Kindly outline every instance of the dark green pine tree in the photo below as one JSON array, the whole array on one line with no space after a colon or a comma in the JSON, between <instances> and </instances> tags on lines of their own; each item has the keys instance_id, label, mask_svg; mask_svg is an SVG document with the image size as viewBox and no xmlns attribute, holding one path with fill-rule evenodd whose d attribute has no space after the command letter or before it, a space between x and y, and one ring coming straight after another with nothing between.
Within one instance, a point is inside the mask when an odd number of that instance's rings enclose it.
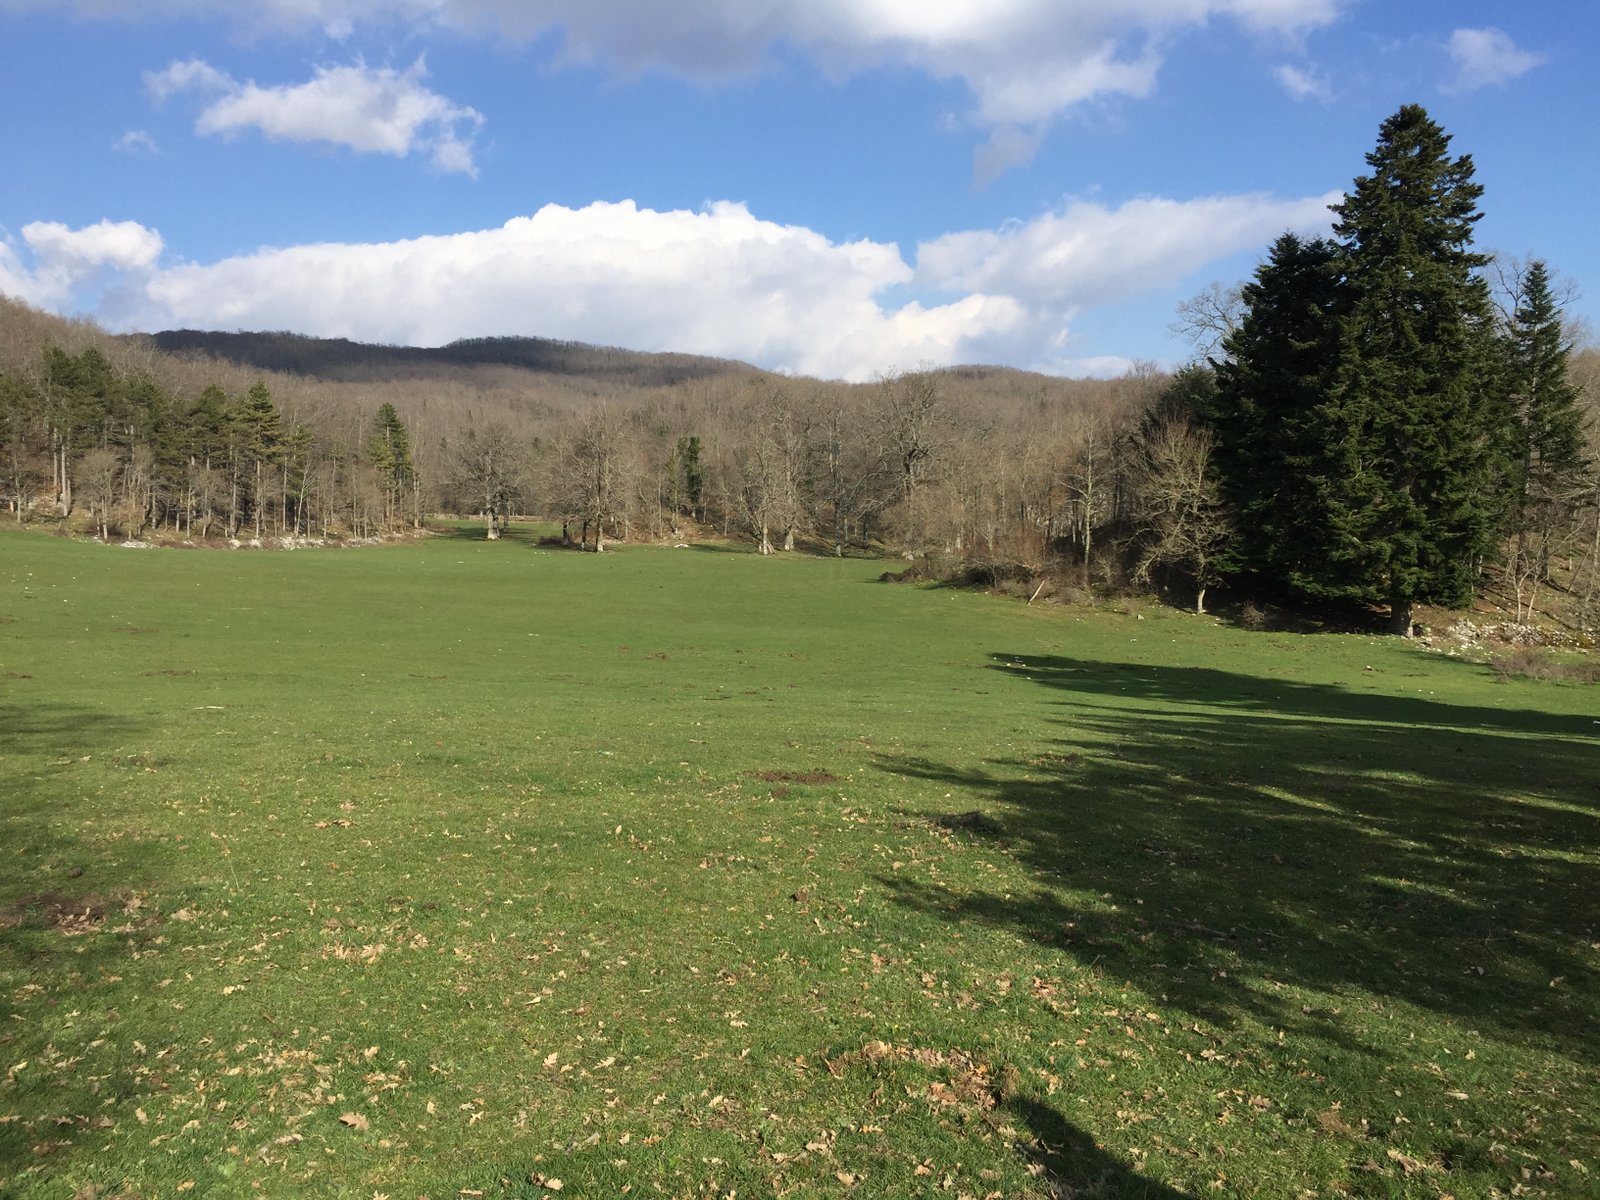
<instances>
[{"instance_id":1,"label":"dark green pine tree","mask_svg":"<svg viewBox=\"0 0 1600 1200\"><path fill-rule=\"evenodd\" d=\"M1309 592L1389 605L1393 632L1409 635L1416 602L1461 607L1470 601L1483 557L1493 541L1505 500L1496 461L1504 414L1487 290L1477 271L1487 260L1470 249L1481 193L1470 156L1449 157L1449 136L1417 105L1406 105L1384 123L1366 174L1335 208L1346 306L1328 398L1317 414L1324 458L1315 474L1323 526L1318 560L1300 583Z\"/></svg>"},{"instance_id":2,"label":"dark green pine tree","mask_svg":"<svg viewBox=\"0 0 1600 1200\"><path fill-rule=\"evenodd\" d=\"M1509 531L1514 555L1521 558L1536 546L1539 571L1546 571L1549 541L1570 518L1588 467L1578 389L1569 379L1568 368L1571 349L1564 336L1562 313L1554 298L1547 265L1537 259L1530 264L1522 281L1523 296L1504 339L1506 384L1510 409L1510 475L1512 491Z\"/></svg>"},{"instance_id":3,"label":"dark green pine tree","mask_svg":"<svg viewBox=\"0 0 1600 1200\"><path fill-rule=\"evenodd\" d=\"M378 473L385 491L385 521L391 522L404 503L406 494L413 481L414 469L408 431L392 404L385 402L380 407L374 419L372 436L368 448L368 456Z\"/></svg>"},{"instance_id":4,"label":"dark green pine tree","mask_svg":"<svg viewBox=\"0 0 1600 1200\"><path fill-rule=\"evenodd\" d=\"M184 424L188 434L186 447L190 458L190 465L205 470L210 470L219 466L226 460L230 436L229 425L229 398L220 386L213 384L203 390L189 409L184 419Z\"/></svg>"},{"instance_id":5,"label":"dark green pine tree","mask_svg":"<svg viewBox=\"0 0 1600 1200\"><path fill-rule=\"evenodd\" d=\"M114 368L100 351L91 346L76 357L54 345L46 350L44 376L44 410L48 431L57 504L62 516L72 511L73 470L77 456L99 444L99 436L116 404L117 377Z\"/></svg>"},{"instance_id":6,"label":"dark green pine tree","mask_svg":"<svg viewBox=\"0 0 1600 1200\"><path fill-rule=\"evenodd\" d=\"M260 537L266 494L267 468L278 463L283 444L281 419L265 383L259 379L248 389L230 415L236 459L235 468L237 480L248 474L250 478L249 496L256 537ZM239 527L239 506L235 500L234 529Z\"/></svg>"},{"instance_id":7,"label":"dark green pine tree","mask_svg":"<svg viewBox=\"0 0 1600 1200\"><path fill-rule=\"evenodd\" d=\"M1343 313L1336 245L1324 239L1305 240L1286 232L1273 244L1268 259L1241 292L1246 311L1238 329L1224 340L1225 360L1216 364L1216 393L1201 416L1216 438L1215 466L1238 531L1235 569L1265 582L1304 588L1314 575L1326 550L1318 481L1324 470L1318 414L1327 397Z\"/></svg>"}]
</instances>

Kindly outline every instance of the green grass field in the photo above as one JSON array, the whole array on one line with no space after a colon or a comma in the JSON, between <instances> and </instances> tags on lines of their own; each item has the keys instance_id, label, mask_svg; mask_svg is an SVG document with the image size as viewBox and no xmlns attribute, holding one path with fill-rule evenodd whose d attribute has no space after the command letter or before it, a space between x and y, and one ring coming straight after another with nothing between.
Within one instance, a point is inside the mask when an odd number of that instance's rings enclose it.
<instances>
[{"instance_id":1,"label":"green grass field","mask_svg":"<svg viewBox=\"0 0 1600 1200\"><path fill-rule=\"evenodd\" d=\"M1251 634L1177 612L1074 612L943 589L877 584L884 564L636 547L597 557L448 533L409 546L268 553L122 549L5 531L0 551L0 1197L427 1196L1471 1197L1600 1195L1600 708L1595 687L1497 680L1487 668L1376 637Z\"/></svg>"}]
</instances>

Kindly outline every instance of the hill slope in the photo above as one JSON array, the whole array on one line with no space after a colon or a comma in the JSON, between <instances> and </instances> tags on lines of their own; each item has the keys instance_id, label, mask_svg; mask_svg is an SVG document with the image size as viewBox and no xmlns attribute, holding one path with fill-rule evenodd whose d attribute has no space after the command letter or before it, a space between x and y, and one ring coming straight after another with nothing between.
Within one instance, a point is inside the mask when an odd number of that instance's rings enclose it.
<instances>
[{"instance_id":1,"label":"hill slope","mask_svg":"<svg viewBox=\"0 0 1600 1200\"><path fill-rule=\"evenodd\" d=\"M755 367L736 361L676 353L650 353L531 337L492 337L464 339L436 348L377 345L284 332L222 332L187 330L163 331L150 336L158 348L169 353L203 355L269 371L340 381L369 382L431 374L437 370L464 367L497 366L634 387L669 387L690 381L758 373Z\"/></svg>"}]
</instances>

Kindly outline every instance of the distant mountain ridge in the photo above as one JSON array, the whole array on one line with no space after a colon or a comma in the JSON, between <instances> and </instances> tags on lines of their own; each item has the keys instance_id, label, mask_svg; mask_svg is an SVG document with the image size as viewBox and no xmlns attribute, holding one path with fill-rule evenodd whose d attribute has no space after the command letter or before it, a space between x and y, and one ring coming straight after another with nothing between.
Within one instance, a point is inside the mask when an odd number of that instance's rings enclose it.
<instances>
[{"instance_id":1,"label":"distant mountain ridge","mask_svg":"<svg viewBox=\"0 0 1600 1200\"><path fill-rule=\"evenodd\" d=\"M688 354L643 352L535 337L490 337L463 339L435 348L369 344L342 338L321 338L287 332L222 332L181 329L148 335L160 350L179 355L203 355L263 370L336 381L376 381L388 378L411 378L438 369L491 366L635 387L669 387L696 380L762 373L744 362Z\"/></svg>"}]
</instances>

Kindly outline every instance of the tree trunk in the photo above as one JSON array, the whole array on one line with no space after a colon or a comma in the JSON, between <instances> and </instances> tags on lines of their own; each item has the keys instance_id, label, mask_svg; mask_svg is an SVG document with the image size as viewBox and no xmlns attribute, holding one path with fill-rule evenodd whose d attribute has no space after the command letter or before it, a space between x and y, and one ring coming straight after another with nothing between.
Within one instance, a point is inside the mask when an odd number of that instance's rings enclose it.
<instances>
[{"instance_id":1,"label":"tree trunk","mask_svg":"<svg viewBox=\"0 0 1600 1200\"><path fill-rule=\"evenodd\" d=\"M1411 599L1397 597L1391 600L1391 612L1389 622L1389 632L1397 636L1410 638L1413 630L1413 604Z\"/></svg>"},{"instance_id":2,"label":"tree trunk","mask_svg":"<svg viewBox=\"0 0 1600 1200\"><path fill-rule=\"evenodd\" d=\"M1196 614L1201 615L1205 615L1204 601L1207 589L1206 585L1202 584L1197 587L1197 593L1195 607Z\"/></svg>"},{"instance_id":3,"label":"tree trunk","mask_svg":"<svg viewBox=\"0 0 1600 1200\"><path fill-rule=\"evenodd\" d=\"M486 540L496 540L500 536L496 520L496 514L493 508L488 508L485 513L486 521Z\"/></svg>"}]
</instances>

